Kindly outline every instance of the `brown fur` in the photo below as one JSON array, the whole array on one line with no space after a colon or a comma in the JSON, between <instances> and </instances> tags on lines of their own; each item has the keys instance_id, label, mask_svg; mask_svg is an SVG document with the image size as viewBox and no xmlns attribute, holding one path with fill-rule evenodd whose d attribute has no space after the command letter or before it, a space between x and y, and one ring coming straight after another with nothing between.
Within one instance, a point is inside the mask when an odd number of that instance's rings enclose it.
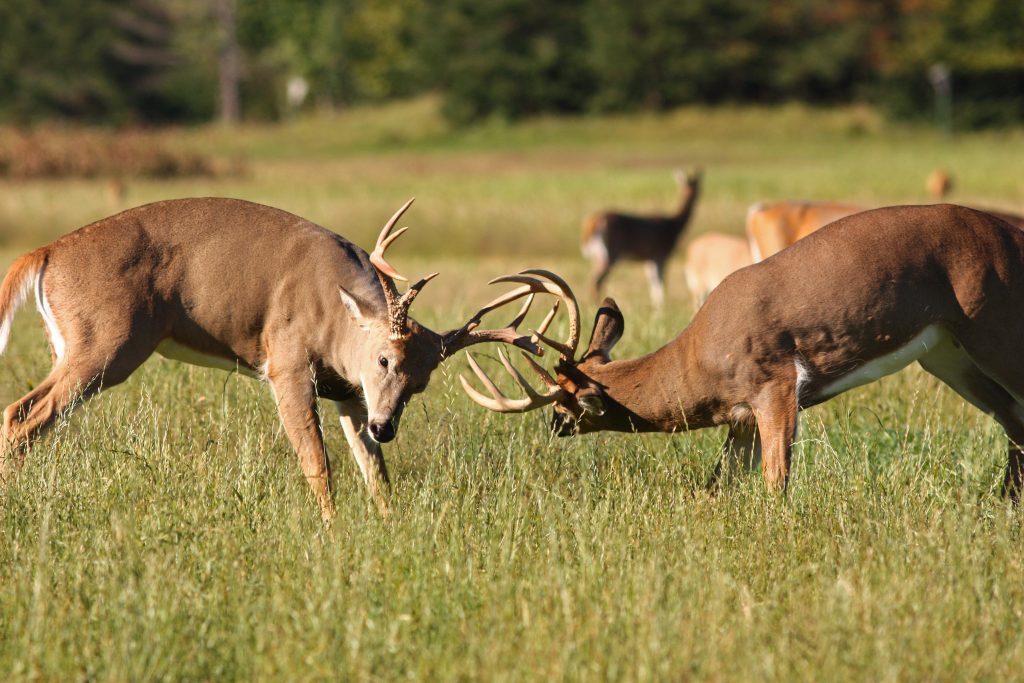
<instances>
[{"instance_id":1,"label":"brown fur","mask_svg":"<svg viewBox=\"0 0 1024 683\"><path fill-rule=\"evenodd\" d=\"M8 459L19 465L32 442L76 401L122 382L157 349L167 353L166 343L203 355L202 364L213 362L264 377L273 388L281 419L326 520L334 513L329 488L329 466L317 410L317 396L337 402L350 446L371 491L379 503L389 481L379 443L393 437L404 407L413 394L424 391L431 374L448 352L478 340L467 335L444 337L411 321L402 339L389 339L389 315L379 276L364 250L326 229L284 211L240 200L206 198L164 201L131 209L84 227L17 260L0 287L0 316L10 311L24 279L46 263L42 287L67 348L46 379L4 411L2 437Z\"/></svg>"},{"instance_id":2,"label":"brown fur","mask_svg":"<svg viewBox=\"0 0 1024 683\"><path fill-rule=\"evenodd\" d=\"M556 378L565 393L556 404L556 425L562 434L605 430L670 432L729 424L724 461L754 461L763 453L763 477L771 488L782 489L787 483L798 411L846 390L833 384L872 361L888 357L929 329L942 334L916 357L923 367L1002 424L1009 441L1004 491L1016 500L1021 487L1024 435L1024 366L1019 357L1024 307L1024 233L987 214L953 205L891 207L860 213L838 221L759 264L735 272L715 289L685 331L655 352L635 359L611 360L611 347L622 334L622 317L609 299L597 316L592 343L579 362L562 361ZM579 400L585 391L603 397L602 411L587 411Z\"/></svg>"}]
</instances>

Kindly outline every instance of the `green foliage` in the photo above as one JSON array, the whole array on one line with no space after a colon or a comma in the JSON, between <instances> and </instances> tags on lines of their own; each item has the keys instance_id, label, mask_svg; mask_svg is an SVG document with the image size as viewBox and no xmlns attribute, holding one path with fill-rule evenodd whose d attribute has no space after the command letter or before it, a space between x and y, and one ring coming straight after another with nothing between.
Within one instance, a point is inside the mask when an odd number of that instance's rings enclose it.
<instances>
[{"instance_id":1,"label":"green foliage","mask_svg":"<svg viewBox=\"0 0 1024 683\"><path fill-rule=\"evenodd\" d=\"M460 124L488 118L513 119L550 112L660 110L691 103L803 101L828 104L868 97L900 116L931 116L933 96L925 72L936 63L947 64L953 75L956 126L963 128L1002 124L1024 119L1024 46L1024 7L1016 0L798 0L781 4L744 0L553 0L247 0L237 3L237 32L243 59L241 90L247 119L277 119L291 114L285 95L287 82L300 77L310 85L306 108L346 106L439 91L449 119ZM108 122L185 121L210 118L216 110L218 52L221 40L209 0L126 0L54 0L46 3L10 0L0 5L0 85L8 95L0 104L0 119L31 120L55 116Z\"/></svg>"},{"instance_id":2,"label":"green foliage","mask_svg":"<svg viewBox=\"0 0 1024 683\"><path fill-rule=\"evenodd\" d=\"M590 79L584 64L583 29L578 18L586 4L584 0L562 0L540 3L529 0L455 0L448 2L439 2L433 10L432 21L439 29L432 57L440 70L439 82L446 95L446 113L458 123L491 116L512 119L548 111L574 112L584 109L590 90Z\"/></svg>"}]
</instances>

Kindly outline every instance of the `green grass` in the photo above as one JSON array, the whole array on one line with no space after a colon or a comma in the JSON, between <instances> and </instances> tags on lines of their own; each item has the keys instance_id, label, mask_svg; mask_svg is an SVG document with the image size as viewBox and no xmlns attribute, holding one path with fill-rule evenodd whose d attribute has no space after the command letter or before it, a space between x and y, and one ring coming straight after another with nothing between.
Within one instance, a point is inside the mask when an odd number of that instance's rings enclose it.
<instances>
[{"instance_id":1,"label":"green grass","mask_svg":"<svg viewBox=\"0 0 1024 683\"><path fill-rule=\"evenodd\" d=\"M397 440L385 449L395 484L391 517L381 518L368 500L329 404L323 410L335 466L338 518L325 531L262 384L233 375L153 359L125 384L88 403L35 449L20 476L0 496L0 679L9 680L451 680L1020 680L1024 659L1021 515L998 498L1005 448L1000 429L922 371L910 370L804 413L792 487L786 500L773 499L752 476L712 500L701 491L723 436L719 429L674 436L593 435L569 440L548 437L544 415L500 416L476 408L458 389L461 357L440 368L428 392L409 407ZM383 219L408 195L420 196L393 261L409 274L441 270L413 307L418 319L438 329L455 324L493 293L484 284L491 276L528 266L549 266L581 286L585 270L574 244L580 214L608 205L646 209L672 204L671 166L692 161L707 166L707 188L693 228L739 232L746 205L756 200L802 196L882 202L922 200L925 174L940 163L957 174L959 199L1006 208L1024 208L1024 134L1014 132L943 139L926 131L893 127L860 110L687 110L660 117L554 120L452 133L424 102L290 123L281 129L252 127L230 137L215 129L182 132L183 143L250 155L251 175L238 179L129 183L129 203L194 193L242 196L289 208L369 245ZM109 212L101 182L68 181L0 186L0 231L7 257ZM642 354L673 337L690 317L679 265L670 270L668 313L651 312L640 269L625 267L611 279L628 325L618 355ZM0 398L7 404L44 376L49 361L38 319L31 311L19 315L10 348L0 362Z\"/></svg>"}]
</instances>

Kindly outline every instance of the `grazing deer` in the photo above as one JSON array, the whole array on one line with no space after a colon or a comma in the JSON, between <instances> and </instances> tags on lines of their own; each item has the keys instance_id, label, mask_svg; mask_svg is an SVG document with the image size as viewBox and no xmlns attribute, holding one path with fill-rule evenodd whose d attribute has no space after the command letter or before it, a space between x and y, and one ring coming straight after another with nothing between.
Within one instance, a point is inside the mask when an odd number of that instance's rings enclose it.
<instances>
[{"instance_id":1,"label":"grazing deer","mask_svg":"<svg viewBox=\"0 0 1024 683\"><path fill-rule=\"evenodd\" d=\"M498 340L540 354L536 341L516 333L531 300L506 329L479 330L480 316L517 298L500 297L480 310L463 326L439 335L410 319L408 309L432 273L400 294L393 280L406 280L384 260L384 251L406 230L391 231L412 200L399 209L385 225L371 254L324 228L280 210L240 200L205 198L164 201L134 208L82 228L15 260L0 288L0 352L7 343L15 310L32 291L45 326L54 365L48 376L30 392L4 410L1 437L0 475L22 464L27 448L56 418L81 400L122 382L153 353L194 364L237 371L270 383L284 427L326 522L333 514L329 465L317 409L318 396L335 402L347 440L373 498L383 507L388 477L380 444L394 439L406 402L425 389L434 368L461 348L481 342Z\"/></svg>"},{"instance_id":2,"label":"grazing deer","mask_svg":"<svg viewBox=\"0 0 1024 683\"><path fill-rule=\"evenodd\" d=\"M660 349L636 359L612 360L610 351L623 334L624 318L612 299L606 299L598 312L589 345L578 361L575 357L578 335L557 349L562 353L554 379L533 360L526 358L547 387L542 393L531 388L502 354L502 362L528 394L523 400L504 397L470 357L471 365L492 395L482 395L462 376L463 388L476 403L497 412L522 412L553 403L559 435L600 431L671 432L722 425L730 426L715 478L742 461L751 466L760 458L764 480L771 489L784 490L788 481L799 411L898 370L914 361L1001 424L1009 438L1008 459L1002 490L1017 502L1024 472L1024 366L1019 351L1024 328L1024 233L983 212L951 205L884 207L842 219L766 260L732 274L715 289L685 331Z\"/></svg>"},{"instance_id":3,"label":"grazing deer","mask_svg":"<svg viewBox=\"0 0 1024 683\"><path fill-rule=\"evenodd\" d=\"M830 202L782 201L768 204L758 203L749 208L746 219L746 230L753 262L759 262L778 252L815 231L836 220L863 211L864 207L846 203Z\"/></svg>"},{"instance_id":4,"label":"grazing deer","mask_svg":"<svg viewBox=\"0 0 1024 683\"><path fill-rule=\"evenodd\" d=\"M685 269L687 285L691 293L694 309L699 308L713 289L730 274L753 263L747 241L739 237L718 233L705 233L693 239L687 248Z\"/></svg>"},{"instance_id":5,"label":"grazing deer","mask_svg":"<svg viewBox=\"0 0 1024 683\"><path fill-rule=\"evenodd\" d=\"M664 303L664 276L667 260L691 218L700 188L701 172L699 168L684 172L676 171L674 176L682 191L681 203L677 212L671 215L641 216L612 212L606 212L590 215L583 222L581 249L584 256L590 259L592 265L589 282L590 293L595 301L599 299L601 286L614 265L621 260L642 261L646 263L651 299L658 308Z\"/></svg>"}]
</instances>

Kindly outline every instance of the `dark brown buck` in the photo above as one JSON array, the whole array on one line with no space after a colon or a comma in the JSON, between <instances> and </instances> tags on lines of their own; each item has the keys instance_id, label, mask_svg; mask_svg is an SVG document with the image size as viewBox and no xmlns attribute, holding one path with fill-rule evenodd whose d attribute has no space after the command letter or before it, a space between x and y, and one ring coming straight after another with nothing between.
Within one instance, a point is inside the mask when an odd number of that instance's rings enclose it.
<instances>
[{"instance_id":1,"label":"dark brown buck","mask_svg":"<svg viewBox=\"0 0 1024 683\"><path fill-rule=\"evenodd\" d=\"M563 347L555 379L529 360L548 388L542 393L529 389L526 399L507 399L478 371L492 395L479 394L463 377L463 386L476 403L499 412L522 412L546 404L554 404L560 434L605 430L670 432L722 425L730 426L722 457L726 464L762 461L763 477L770 488L785 489L800 410L899 370L914 361L1001 424L1010 440L1003 491L1017 500L1020 494L1024 439L1024 368L1020 348L1024 333L1024 232L986 213L956 205L890 207L860 213L833 223L774 256L730 275L713 291L690 325L676 338L655 352L631 360L611 360L611 349L623 333L623 317L613 301L607 298L598 314L589 346L578 360L575 346Z\"/></svg>"},{"instance_id":2,"label":"dark brown buck","mask_svg":"<svg viewBox=\"0 0 1024 683\"><path fill-rule=\"evenodd\" d=\"M601 287L614 265L620 261L645 261L652 300L659 308L664 302L664 276L666 264L681 235L690 221L699 192L701 177L700 168L685 172L675 171L675 177L682 191L681 203L677 212L667 215L642 216L613 212L606 212L590 215L583 222L581 246L583 254L592 264L589 282L590 293L595 301L599 299Z\"/></svg>"},{"instance_id":3,"label":"dark brown buck","mask_svg":"<svg viewBox=\"0 0 1024 683\"><path fill-rule=\"evenodd\" d=\"M394 439L404 407L413 395L423 391L437 365L463 347L486 341L504 342L540 354L536 340L517 332L535 291L523 287L486 305L463 326L438 335L407 316L410 304L433 273L399 293L394 280L406 280L384 260L384 251L406 229L391 231L412 200L399 209L385 225L371 254L328 230L284 211L234 199L205 198L165 201L134 208L85 227L15 260L0 288L0 352L5 347L16 308L34 291L52 351L53 369L36 388L5 409L1 438L0 481L23 462L27 448L55 419L82 399L122 382L153 353L194 364L238 371L269 382L285 429L326 521L333 515L329 466L317 410L317 396L336 402L344 433L373 498L382 505L388 477L380 444ZM522 296L528 298L519 316L505 329L477 329L484 314ZM562 291L550 284L535 290L561 295Z\"/></svg>"}]
</instances>

